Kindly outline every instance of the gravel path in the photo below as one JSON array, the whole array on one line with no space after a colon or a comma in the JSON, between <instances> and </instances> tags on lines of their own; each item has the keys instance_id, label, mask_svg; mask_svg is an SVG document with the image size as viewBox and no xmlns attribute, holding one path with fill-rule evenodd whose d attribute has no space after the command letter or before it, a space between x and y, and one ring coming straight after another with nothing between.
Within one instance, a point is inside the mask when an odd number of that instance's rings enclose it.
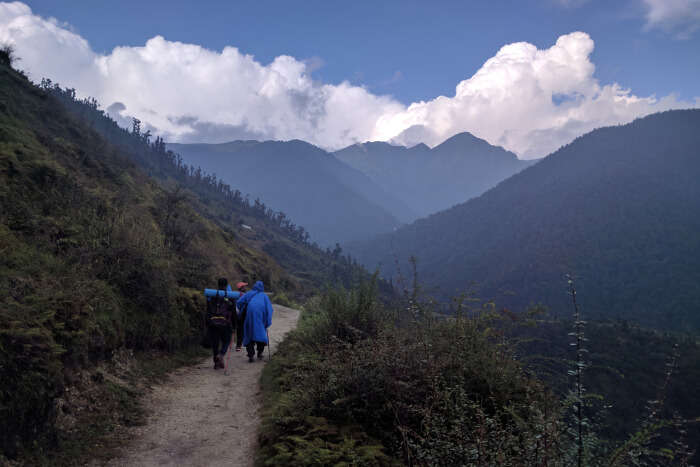
<instances>
[{"instance_id":1,"label":"gravel path","mask_svg":"<svg viewBox=\"0 0 700 467\"><path fill-rule=\"evenodd\" d=\"M133 429L133 442L125 447L121 457L111 460L108 466L252 466L256 449L261 407L259 380L264 362L249 363L244 348L242 352L230 351L229 358L228 376L221 370L214 371L211 358L191 367L182 368L172 373L167 383L157 387L150 393L145 402L149 415L145 425ZM273 324L269 329L272 353L287 332L295 327L300 311L274 304ZM265 361L269 354L266 348Z\"/></svg>"}]
</instances>

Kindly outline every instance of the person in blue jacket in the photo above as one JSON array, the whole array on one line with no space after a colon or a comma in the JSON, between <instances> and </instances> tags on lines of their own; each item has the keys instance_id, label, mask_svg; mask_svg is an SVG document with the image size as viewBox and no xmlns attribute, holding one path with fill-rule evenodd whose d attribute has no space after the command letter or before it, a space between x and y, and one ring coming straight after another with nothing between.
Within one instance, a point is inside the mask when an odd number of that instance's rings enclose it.
<instances>
[{"instance_id":1,"label":"person in blue jacket","mask_svg":"<svg viewBox=\"0 0 700 467\"><path fill-rule=\"evenodd\" d=\"M263 359L263 353L265 345L269 344L268 340L267 329L271 324L272 320L273 310L269 297L264 292L264 286L262 281L258 281L254 284L253 289L238 299L237 306L240 314L245 312L245 320L243 324L243 344L246 348L249 360L253 363L256 349L258 359Z\"/></svg>"}]
</instances>

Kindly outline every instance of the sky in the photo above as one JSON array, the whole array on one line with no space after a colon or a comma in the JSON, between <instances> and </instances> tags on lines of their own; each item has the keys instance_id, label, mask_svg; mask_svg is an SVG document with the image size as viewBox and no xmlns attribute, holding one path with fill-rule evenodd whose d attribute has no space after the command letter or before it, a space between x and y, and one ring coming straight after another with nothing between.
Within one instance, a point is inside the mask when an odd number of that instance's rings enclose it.
<instances>
[{"instance_id":1,"label":"sky","mask_svg":"<svg viewBox=\"0 0 700 467\"><path fill-rule=\"evenodd\" d=\"M124 126L137 116L145 127L173 142L221 142L236 139L302 139L330 150L369 140L381 140L409 146L421 142L433 146L460 131L467 131L527 158L541 157L596 127L624 123L652 112L700 106L700 0L620 0L613 2L590 0L472 1L302 1L112 2L48 0L0 4L0 43L12 43L20 59L17 63L35 82L45 77L76 89L79 96L94 96L111 116Z\"/></svg>"}]
</instances>

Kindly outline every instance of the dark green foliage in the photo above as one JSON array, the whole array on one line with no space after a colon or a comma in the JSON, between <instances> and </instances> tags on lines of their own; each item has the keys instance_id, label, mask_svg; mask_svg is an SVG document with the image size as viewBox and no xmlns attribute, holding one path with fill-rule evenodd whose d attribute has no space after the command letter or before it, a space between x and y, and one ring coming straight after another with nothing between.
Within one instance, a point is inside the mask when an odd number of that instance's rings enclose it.
<instances>
[{"instance_id":1,"label":"dark green foliage","mask_svg":"<svg viewBox=\"0 0 700 467\"><path fill-rule=\"evenodd\" d=\"M308 303L297 329L290 334L263 373L265 405L259 465L326 465L347 463L361 465L546 465L686 465L697 442L697 358L699 354L695 341L677 341L678 352L670 361L664 350L672 338L623 326L586 323L586 339L582 331L582 315L576 314L576 322L542 322L534 328L539 311L524 316L497 309L492 302L481 305L467 296L457 299L452 318L441 317L412 293L394 307L386 308L376 301L370 283L350 291L332 290ZM541 374L561 396L558 400L532 375ZM522 354L523 367L513 356Z\"/></svg>"},{"instance_id":2,"label":"dark green foliage","mask_svg":"<svg viewBox=\"0 0 700 467\"><path fill-rule=\"evenodd\" d=\"M158 205L159 190L95 134L71 119L59 105L8 67L0 67L0 132L0 252L0 425L0 451L12 457L28 443L39 446L56 438L52 425L57 414L53 401L65 390L65 373L91 365L95 360L106 358L119 346L178 348L197 338L198 305L186 306L193 298L176 284L177 266L197 254L202 245L179 255L163 243L163 227L159 219L150 213L149 206ZM203 223L191 209L184 209L184 215Z\"/></svg>"},{"instance_id":3,"label":"dark green foliage","mask_svg":"<svg viewBox=\"0 0 700 467\"><path fill-rule=\"evenodd\" d=\"M583 380L588 393L602 395L603 401L587 414L594 417L598 437L609 441L619 449L629 437L643 430L649 410L648 402L660 399L660 393L664 394L664 401L656 421L671 421L677 417L684 420L693 419L699 415L700 395L696 389L700 384L700 348L695 339L642 329L625 322L587 322L586 327L588 365ZM519 352L527 368L535 373L564 399L573 382L567 375L567 369L573 367L571 337L567 335L574 323L568 321L543 321L536 326L514 332L513 338L519 342ZM667 448L680 438L678 427L668 423L665 429L653 434L656 446ZM681 428L689 445L697 445L700 440L700 426L692 424ZM678 356L675 360L675 370L663 392L669 358L676 352ZM600 409L602 405L609 407L603 413Z\"/></svg>"},{"instance_id":4,"label":"dark green foliage","mask_svg":"<svg viewBox=\"0 0 700 467\"><path fill-rule=\"evenodd\" d=\"M695 332L700 330L700 238L700 176L700 110L678 110L652 115L623 126L598 129L580 138L475 199L416 222L392 234L349 248L351 253L371 268L380 262L385 278L395 275L395 258L399 258L402 267L411 254L418 259L418 274L431 289L439 287L437 294L445 299L474 280L480 285L479 296L491 298L510 308L520 309L539 301L558 313L568 309L566 294L561 290L561 277L575 270L583 307L590 318L620 318L660 328Z\"/></svg>"},{"instance_id":5,"label":"dark green foliage","mask_svg":"<svg viewBox=\"0 0 700 467\"><path fill-rule=\"evenodd\" d=\"M4 44L6 45L0 45L0 64L7 66L12 66L13 62L17 59L13 45Z\"/></svg>"},{"instance_id":6,"label":"dark green foliage","mask_svg":"<svg viewBox=\"0 0 700 467\"><path fill-rule=\"evenodd\" d=\"M512 463L533 465L557 453L556 440L561 427L557 420L558 412L547 405L554 405L541 385L526 376L491 327L492 306L487 306L473 317L434 321L426 310L418 321L404 316L406 309L386 310L375 300L372 286L366 284L352 291L334 290L308 304L297 330L293 331L264 371L263 384L266 391L265 415L259 463L267 465L326 465L344 462L360 465L388 465L393 464L440 465ZM323 463L295 456L293 452L315 453L318 448L326 449ZM359 439L371 449L371 454L348 442Z\"/></svg>"}]
</instances>

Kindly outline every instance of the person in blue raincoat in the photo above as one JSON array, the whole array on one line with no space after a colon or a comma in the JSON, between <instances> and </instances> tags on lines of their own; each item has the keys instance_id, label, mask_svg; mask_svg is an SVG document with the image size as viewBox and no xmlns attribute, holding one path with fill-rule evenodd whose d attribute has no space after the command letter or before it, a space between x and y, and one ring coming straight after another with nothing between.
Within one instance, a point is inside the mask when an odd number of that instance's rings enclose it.
<instances>
[{"instance_id":1,"label":"person in blue raincoat","mask_svg":"<svg viewBox=\"0 0 700 467\"><path fill-rule=\"evenodd\" d=\"M245 312L245 320L243 324L243 344L246 348L249 360L253 363L256 349L258 359L263 359L263 351L268 342L267 328L271 325L272 320L273 310L269 297L264 292L264 286L262 281L258 281L254 284L253 289L238 299L237 306L240 314Z\"/></svg>"}]
</instances>

